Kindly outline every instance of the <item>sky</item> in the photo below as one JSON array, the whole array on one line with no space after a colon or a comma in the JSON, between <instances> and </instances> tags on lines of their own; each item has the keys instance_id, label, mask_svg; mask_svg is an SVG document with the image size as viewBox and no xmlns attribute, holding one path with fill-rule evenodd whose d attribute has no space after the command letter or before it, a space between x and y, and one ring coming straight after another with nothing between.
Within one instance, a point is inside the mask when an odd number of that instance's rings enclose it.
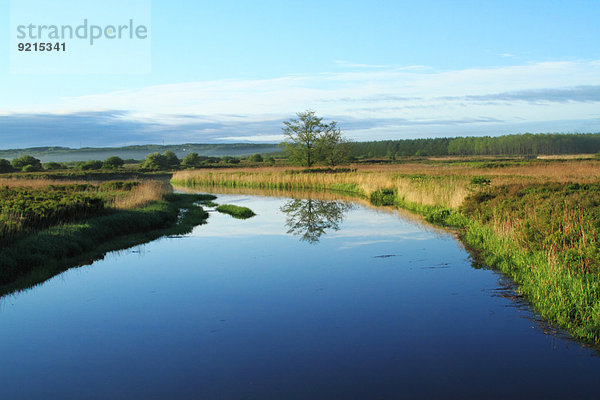
<instances>
[{"instance_id":1,"label":"sky","mask_svg":"<svg viewBox=\"0 0 600 400\"><path fill-rule=\"evenodd\" d=\"M327 120L337 120L348 139L367 140L493 135L533 132L600 132L600 1L354 1L249 1L133 0L111 8L106 2L71 0L11 0L0 0L0 25L10 28L0 30L0 148L43 146L110 146L153 143L280 142L283 121L304 110L312 110ZM15 22L43 24L80 23L84 18L101 23L147 17L149 36L144 41L105 41L92 47L82 42L63 54L36 54L15 63ZM93 60L96 71L83 65Z\"/></svg>"}]
</instances>

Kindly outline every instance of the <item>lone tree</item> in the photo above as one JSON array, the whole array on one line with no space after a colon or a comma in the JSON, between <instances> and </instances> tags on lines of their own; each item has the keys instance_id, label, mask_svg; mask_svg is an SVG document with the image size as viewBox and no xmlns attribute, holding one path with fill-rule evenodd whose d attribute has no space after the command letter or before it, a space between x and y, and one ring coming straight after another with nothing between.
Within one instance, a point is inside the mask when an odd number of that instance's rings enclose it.
<instances>
[{"instance_id":1,"label":"lone tree","mask_svg":"<svg viewBox=\"0 0 600 400\"><path fill-rule=\"evenodd\" d=\"M325 162L327 165L332 166L338 165L348 161L351 154L351 151L349 141L342 136L341 129L337 126L337 122L333 121L328 125L326 130L322 134L319 140L317 148L317 155L319 160Z\"/></svg>"},{"instance_id":2,"label":"lone tree","mask_svg":"<svg viewBox=\"0 0 600 400\"><path fill-rule=\"evenodd\" d=\"M289 154L292 161L298 162L306 166L310 167L316 162L316 147L322 132L326 129L326 125L322 123L322 118L317 117L314 111L307 110L307 111L297 113L297 119L293 118L284 122L283 132L285 137L284 147Z\"/></svg>"},{"instance_id":3,"label":"lone tree","mask_svg":"<svg viewBox=\"0 0 600 400\"><path fill-rule=\"evenodd\" d=\"M322 118L316 116L314 111L308 110L306 111L297 113L297 117L284 122L283 132L285 137L285 140L282 145L288 153L291 160L305 166L310 167L316 163L322 161L334 166L344 161L347 157L348 151L345 150L347 141L341 136L341 129L337 126L337 122L324 123Z\"/></svg>"}]
</instances>

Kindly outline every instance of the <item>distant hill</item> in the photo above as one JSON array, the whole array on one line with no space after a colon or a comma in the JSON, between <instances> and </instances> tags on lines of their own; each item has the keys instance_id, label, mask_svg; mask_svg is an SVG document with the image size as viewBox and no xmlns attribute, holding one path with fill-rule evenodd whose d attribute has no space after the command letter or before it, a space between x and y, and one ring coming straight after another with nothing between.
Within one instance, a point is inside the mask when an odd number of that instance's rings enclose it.
<instances>
[{"instance_id":1,"label":"distant hill","mask_svg":"<svg viewBox=\"0 0 600 400\"><path fill-rule=\"evenodd\" d=\"M64 147L37 147L21 149L0 150L0 158L11 160L26 154L37 158L44 162L64 162L75 161L104 160L112 155L127 159L143 160L148 154L157 152L162 153L167 150L174 151L181 159L190 153L197 153L204 156L245 156L257 153L272 153L281 151L277 144L259 144L235 143L233 144L192 144L170 145L137 145L122 147L90 148L83 148L75 149Z\"/></svg>"}]
</instances>

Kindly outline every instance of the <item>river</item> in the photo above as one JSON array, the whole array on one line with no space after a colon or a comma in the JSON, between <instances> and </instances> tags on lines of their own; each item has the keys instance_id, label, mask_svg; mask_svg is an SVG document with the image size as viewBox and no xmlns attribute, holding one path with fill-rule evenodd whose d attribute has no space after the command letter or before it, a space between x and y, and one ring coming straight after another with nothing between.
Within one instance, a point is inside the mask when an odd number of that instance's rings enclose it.
<instances>
[{"instance_id":1,"label":"river","mask_svg":"<svg viewBox=\"0 0 600 400\"><path fill-rule=\"evenodd\" d=\"M245 221L211 211L208 223L181 237L166 237L123 251L110 253L92 265L69 270L37 287L0 299L0 392L5 399L389 399L451 398L462 399L598 398L600 391L600 359L595 352L540 323L502 275L476 264L452 233L439 230L401 213L341 199L301 196L293 198L239 194L219 194L216 202L249 207L258 215Z\"/></svg>"}]
</instances>

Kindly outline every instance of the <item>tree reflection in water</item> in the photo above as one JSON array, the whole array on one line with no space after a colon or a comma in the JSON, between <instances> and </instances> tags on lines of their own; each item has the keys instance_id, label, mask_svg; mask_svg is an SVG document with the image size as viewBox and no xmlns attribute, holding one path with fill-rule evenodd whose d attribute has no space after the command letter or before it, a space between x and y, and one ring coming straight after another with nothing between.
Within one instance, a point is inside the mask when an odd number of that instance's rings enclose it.
<instances>
[{"instance_id":1,"label":"tree reflection in water","mask_svg":"<svg viewBox=\"0 0 600 400\"><path fill-rule=\"evenodd\" d=\"M302 236L300 240L313 244L317 244L321 235L325 234L327 230L339 230L344 217L344 213L353 208L352 204L341 201L331 201L314 199L294 199L289 201L281 207L281 211L287 214L286 226L290 229L286 233Z\"/></svg>"}]
</instances>

